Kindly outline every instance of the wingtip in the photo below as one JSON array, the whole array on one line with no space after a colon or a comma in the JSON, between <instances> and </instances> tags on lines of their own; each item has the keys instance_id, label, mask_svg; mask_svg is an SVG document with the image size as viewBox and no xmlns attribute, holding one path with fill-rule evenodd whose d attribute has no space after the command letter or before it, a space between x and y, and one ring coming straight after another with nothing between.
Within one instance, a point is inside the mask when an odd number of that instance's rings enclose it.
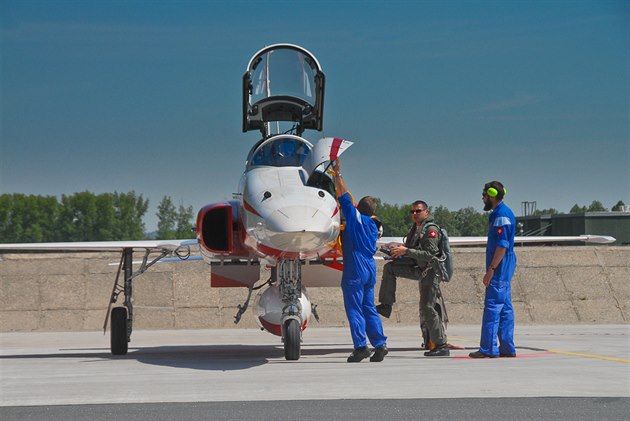
<instances>
[{"instance_id":1,"label":"wingtip","mask_svg":"<svg viewBox=\"0 0 630 421\"><path fill-rule=\"evenodd\" d=\"M606 244L610 244L615 242L616 240L617 239L611 236L597 235L581 235L580 237L584 239L583 241L588 242L586 243Z\"/></svg>"}]
</instances>

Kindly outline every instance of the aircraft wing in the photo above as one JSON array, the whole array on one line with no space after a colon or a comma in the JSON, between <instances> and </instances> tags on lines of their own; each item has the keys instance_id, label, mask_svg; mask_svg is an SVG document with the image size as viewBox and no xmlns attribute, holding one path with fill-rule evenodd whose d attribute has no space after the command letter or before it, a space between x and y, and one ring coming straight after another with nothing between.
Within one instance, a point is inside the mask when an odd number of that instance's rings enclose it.
<instances>
[{"instance_id":1,"label":"aircraft wing","mask_svg":"<svg viewBox=\"0 0 630 421\"><path fill-rule=\"evenodd\" d=\"M5 250L20 250L77 251L119 251L125 249L157 250L174 251L181 247L194 246L198 244L197 239L187 239L185 240L149 240L127 241L107 241L85 242L60 242L38 243L10 243L0 244L0 251Z\"/></svg>"},{"instance_id":2,"label":"aircraft wing","mask_svg":"<svg viewBox=\"0 0 630 421\"><path fill-rule=\"evenodd\" d=\"M539 243L543 244L548 243L579 242L583 242L593 244L610 244L617 240L612 236L594 235L581 235L579 236L516 236L514 240L515 244L524 243L532 244L533 243ZM449 242L451 246L480 245L484 245L488 242L486 237L449 237ZM383 237L378 240L378 245L385 245L391 243L403 243L403 237Z\"/></svg>"}]
</instances>

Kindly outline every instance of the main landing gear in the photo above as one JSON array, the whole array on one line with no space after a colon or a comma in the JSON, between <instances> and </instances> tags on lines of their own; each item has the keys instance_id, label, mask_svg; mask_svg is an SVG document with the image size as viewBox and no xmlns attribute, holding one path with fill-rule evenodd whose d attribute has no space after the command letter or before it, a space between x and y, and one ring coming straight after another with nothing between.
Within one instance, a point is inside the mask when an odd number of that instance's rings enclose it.
<instances>
[{"instance_id":1,"label":"main landing gear","mask_svg":"<svg viewBox=\"0 0 630 421\"><path fill-rule=\"evenodd\" d=\"M151 250L146 250L143 260L140 267L137 272L133 272L133 248L123 249L119 266L113 288L103 328L105 333L108 321L111 314L110 341L110 347L112 355L126 355L128 351L128 344L131 338L133 323L132 284L133 279L145 272L148 268L171 252L166 250L161 251L160 255L149 262L147 261ZM117 302L118 297L122 292L124 295L124 301L123 306L116 307L112 309L112 305ZM121 273L123 274L123 281L122 286L119 282Z\"/></svg>"}]
</instances>

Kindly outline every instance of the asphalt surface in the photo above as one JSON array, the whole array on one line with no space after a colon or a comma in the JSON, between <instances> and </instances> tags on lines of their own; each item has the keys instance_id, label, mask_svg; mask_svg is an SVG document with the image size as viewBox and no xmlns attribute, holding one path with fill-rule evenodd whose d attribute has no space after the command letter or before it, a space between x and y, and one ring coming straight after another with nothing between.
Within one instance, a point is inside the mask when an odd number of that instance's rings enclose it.
<instances>
[{"instance_id":1,"label":"asphalt surface","mask_svg":"<svg viewBox=\"0 0 630 421\"><path fill-rule=\"evenodd\" d=\"M427 358L419 350L420 338L416 328L387 329L390 353L382 363L363 362L351 365L345 361L352 348L347 329L311 328L305 331L300 361L285 361L279 338L257 330L237 329L205 330L134 331L127 356L112 356L109 352L109 337L98 332L0 333L0 420L117 419L134 420L263 419L630 419L630 325L580 325L576 326L516 326L517 358L468 359L468 353L477 349L479 326L449 326L449 342L464 349L453 350L450 357Z\"/></svg>"}]
</instances>

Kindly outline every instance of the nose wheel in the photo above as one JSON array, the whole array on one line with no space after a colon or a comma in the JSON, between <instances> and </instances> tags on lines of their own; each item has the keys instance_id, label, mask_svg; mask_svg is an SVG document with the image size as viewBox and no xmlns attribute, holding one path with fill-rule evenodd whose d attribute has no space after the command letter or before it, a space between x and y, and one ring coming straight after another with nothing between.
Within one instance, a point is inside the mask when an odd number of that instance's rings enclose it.
<instances>
[{"instance_id":1,"label":"nose wheel","mask_svg":"<svg viewBox=\"0 0 630 421\"><path fill-rule=\"evenodd\" d=\"M284 344L285 360L297 360L300 358L301 338L301 334L299 321L295 319L289 319L284 322Z\"/></svg>"}]
</instances>

